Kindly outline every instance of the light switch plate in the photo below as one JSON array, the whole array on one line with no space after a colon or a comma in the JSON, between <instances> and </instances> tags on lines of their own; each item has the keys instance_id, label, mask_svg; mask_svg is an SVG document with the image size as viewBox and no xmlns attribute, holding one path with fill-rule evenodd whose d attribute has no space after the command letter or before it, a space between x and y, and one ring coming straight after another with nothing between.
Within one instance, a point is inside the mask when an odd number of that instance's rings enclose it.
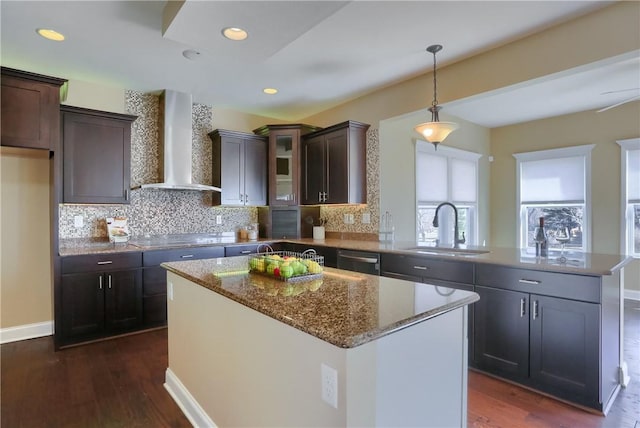
<instances>
[{"instance_id":1,"label":"light switch plate","mask_svg":"<svg viewBox=\"0 0 640 428\"><path fill-rule=\"evenodd\" d=\"M74 216L74 227L77 228L82 228L84 224L84 219L82 215L78 215Z\"/></svg>"},{"instance_id":2,"label":"light switch plate","mask_svg":"<svg viewBox=\"0 0 640 428\"><path fill-rule=\"evenodd\" d=\"M216 225L221 225L222 223L222 216L220 215L216 215Z\"/></svg>"},{"instance_id":3,"label":"light switch plate","mask_svg":"<svg viewBox=\"0 0 640 428\"><path fill-rule=\"evenodd\" d=\"M365 212L362 214L362 218L361 220L363 224L370 224L371 220L370 214L369 212Z\"/></svg>"}]
</instances>

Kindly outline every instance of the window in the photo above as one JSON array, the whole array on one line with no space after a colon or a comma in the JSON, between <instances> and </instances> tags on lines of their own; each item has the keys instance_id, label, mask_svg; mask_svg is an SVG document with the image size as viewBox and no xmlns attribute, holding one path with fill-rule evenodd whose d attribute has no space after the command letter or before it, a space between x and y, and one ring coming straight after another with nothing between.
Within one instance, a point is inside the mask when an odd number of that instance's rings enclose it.
<instances>
[{"instance_id":1,"label":"window","mask_svg":"<svg viewBox=\"0 0 640 428\"><path fill-rule=\"evenodd\" d=\"M621 184L622 206L622 252L633 257L640 258L640 138L623 140L617 142L621 147L621 165L622 179Z\"/></svg>"},{"instance_id":2,"label":"window","mask_svg":"<svg viewBox=\"0 0 640 428\"><path fill-rule=\"evenodd\" d=\"M464 232L467 245L477 245L477 207L478 159L482 156L477 153L441 146L436 150L432 144L422 141L417 141L416 148L416 179L417 219L416 238L418 243L439 244L454 244L454 219L453 210L448 207L441 208L439 212L439 227L435 228L432 224L437 206L443 202L449 202L455 205L458 210L458 224L460 236Z\"/></svg>"},{"instance_id":3,"label":"window","mask_svg":"<svg viewBox=\"0 0 640 428\"><path fill-rule=\"evenodd\" d=\"M514 154L517 161L517 197L520 213L518 222L519 236L519 247L533 253L535 248L534 231L539 222L539 217L544 217L548 240L548 248L553 249L561 249L561 244L554 239L555 230L561 227L569 227L571 238L565 249L583 252L590 250L590 200L590 169L591 161L590 154L594 145L586 145L565 148Z\"/></svg>"}]
</instances>

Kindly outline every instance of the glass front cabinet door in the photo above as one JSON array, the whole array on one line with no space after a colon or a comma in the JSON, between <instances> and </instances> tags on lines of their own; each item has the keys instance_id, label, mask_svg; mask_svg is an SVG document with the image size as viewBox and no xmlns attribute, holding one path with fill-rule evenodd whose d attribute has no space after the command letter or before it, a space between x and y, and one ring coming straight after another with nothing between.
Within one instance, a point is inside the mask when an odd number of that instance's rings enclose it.
<instances>
[{"instance_id":1,"label":"glass front cabinet door","mask_svg":"<svg viewBox=\"0 0 640 428\"><path fill-rule=\"evenodd\" d=\"M299 153L301 135L320 129L306 125L297 124L293 125L266 125L253 131L259 135L269 136L268 163L268 198L270 206L300 205L300 162Z\"/></svg>"}]
</instances>

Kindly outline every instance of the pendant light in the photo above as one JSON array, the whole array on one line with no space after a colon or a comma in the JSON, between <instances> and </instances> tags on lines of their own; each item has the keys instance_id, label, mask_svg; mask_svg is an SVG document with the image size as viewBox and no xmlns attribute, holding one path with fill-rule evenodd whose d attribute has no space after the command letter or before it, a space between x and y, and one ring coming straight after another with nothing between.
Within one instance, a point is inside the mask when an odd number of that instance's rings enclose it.
<instances>
[{"instance_id":1,"label":"pendant light","mask_svg":"<svg viewBox=\"0 0 640 428\"><path fill-rule=\"evenodd\" d=\"M432 102L432 106L428 109L432 114L432 120L429 122L422 123L413 128L424 137L428 142L433 143L437 151L437 147L448 135L459 127L455 122L443 122L439 121L439 111L442 107L438 106L437 95L436 61L436 53L442 49L442 45L432 45L427 47L426 51L432 53L434 62L433 69L434 93L434 97Z\"/></svg>"}]
</instances>

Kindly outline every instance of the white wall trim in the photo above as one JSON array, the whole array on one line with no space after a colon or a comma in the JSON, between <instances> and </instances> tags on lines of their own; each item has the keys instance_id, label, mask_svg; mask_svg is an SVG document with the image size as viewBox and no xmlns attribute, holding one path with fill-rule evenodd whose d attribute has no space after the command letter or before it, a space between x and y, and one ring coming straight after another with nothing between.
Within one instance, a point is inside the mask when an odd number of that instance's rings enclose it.
<instances>
[{"instance_id":1,"label":"white wall trim","mask_svg":"<svg viewBox=\"0 0 640 428\"><path fill-rule=\"evenodd\" d=\"M624 291L624 299L635 300L636 300L640 301L640 290L636 290L626 289Z\"/></svg>"},{"instance_id":2,"label":"white wall trim","mask_svg":"<svg viewBox=\"0 0 640 428\"><path fill-rule=\"evenodd\" d=\"M51 336L53 333L53 321L47 321L38 323L28 324L0 329L0 344L47 336Z\"/></svg>"},{"instance_id":3,"label":"white wall trim","mask_svg":"<svg viewBox=\"0 0 640 428\"><path fill-rule=\"evenodd\" d=\"M174 400L183 412L189 421L194 427L201 428L217 428L217 426L210 418L170 368L167 368L165 376L165 381L164 386Z\"/></svg>"},{"instance_id":4,"label":"white wall trim","mask_svg":"<svg viewBox=\"0 0 640 428\"><path fill-rule=\"evenodd\" d=\"M630 254L632 249L632 244L633 232L629 226L631 213L627 211L629 202L627 187L627 157L628 151L640 149L640 138L631 138L633 139L617 140L616 142L621 148L621 188L621 233L620 248L621 254Z\"/></svg>"}]
</instances>

